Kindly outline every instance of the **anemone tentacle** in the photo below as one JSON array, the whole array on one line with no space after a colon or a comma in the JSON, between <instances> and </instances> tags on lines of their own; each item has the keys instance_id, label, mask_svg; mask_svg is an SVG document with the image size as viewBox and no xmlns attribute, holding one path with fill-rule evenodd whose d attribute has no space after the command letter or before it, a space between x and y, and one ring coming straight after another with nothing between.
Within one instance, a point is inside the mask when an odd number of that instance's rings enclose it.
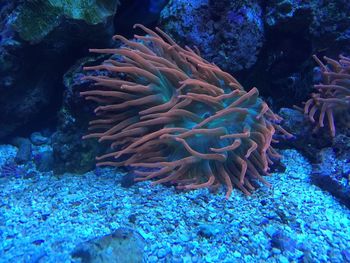
<instances>
[{"instance_id":1,"label":"anemone tentacle","mask_svg":"<svg viewBox=\"0 0 350 263\"><path fill-rule=\"evenodd\" d=\"M327 63L327 65L322 62L315 54L313 58L319 66L322 74L323 82L314 86L317 92L311 94L311 98L305 102L304 109L304 113L312 123L316 123L315 131L324 126L324 120L327 119L327 121L331 136L334 137L336 132L334 118L335 112L342 112L348 110L350 107L350 58L340 55L339 57L339 61L329 58L325 56L324 59Z\"/></svg>"}]
</instances>

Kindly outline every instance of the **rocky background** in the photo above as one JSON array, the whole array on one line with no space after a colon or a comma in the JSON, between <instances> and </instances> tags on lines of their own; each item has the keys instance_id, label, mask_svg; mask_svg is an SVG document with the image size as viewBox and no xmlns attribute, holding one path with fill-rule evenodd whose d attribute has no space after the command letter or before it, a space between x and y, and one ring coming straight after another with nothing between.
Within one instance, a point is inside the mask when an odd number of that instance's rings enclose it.
<instances>
[{"instance_id":1,"label":"rocky background","mask_svg":"<svg viewBox=\"0 0 350 263\"><path fill-rule=\"evenodd\" d=\"M53 171L57 174L68 172L83 173L94 168L94 156L101 150L94 141L82 141L81 137L86 131L88 121L91 117L92 105L84 102L79 96L79 91L86 89L88 84L80 79L86 73L81 70L83 65L96 63L104 58L88 54L88 48L114 47L120 44L110 41L113 35L118 33L130 38L135 34L131 26L136 23L141 23L149 27L159 26L182 45L197 46L203 57L236 76L246 89L256 86L268 104L285 118L285 127L294 133L296 139L283 143L282 147L298 149L315 164L312 180L330 191L349 204L350 143L348 126L339 119L337 123L337 137L331 138L326 129L314 134L309 123L301 113L293 109L293 105L302 105L312 91L313 84L319 82L319 71L311 56L315 55L337 58L339 54L350 55L350 2L345 0L311 1L289 0L244 0L240 1L226 0L219 1L209 0L89 0L15 0L0 1L0 142L13 144L19 149L13 163L1 167L1 177L17 174L20 166L34 160L39 171ZM33 146L44 146L41 151L33 151Z\"/></svg>"}]
</instances>

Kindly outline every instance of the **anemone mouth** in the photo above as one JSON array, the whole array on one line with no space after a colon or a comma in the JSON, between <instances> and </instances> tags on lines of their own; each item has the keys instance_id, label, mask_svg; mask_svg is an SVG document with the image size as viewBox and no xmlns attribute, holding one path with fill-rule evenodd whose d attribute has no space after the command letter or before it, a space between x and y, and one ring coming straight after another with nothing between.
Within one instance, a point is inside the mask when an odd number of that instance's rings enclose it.
<instances>
[{"instance_id":1,"label":"anemone mouth","mask_svg":"<svg viewBox=\"0 0 350 263\"><path fill-rule=\"evenodd\" d=\"M130 166L134 168L137 175L136 181L154 180L152 184L173 183L180 189L187 190L209 187L214 188L222 184L227 187L226 198L230 196L234 186L249 195L254 189L251 179L268 184L261 175L266 175L273 160L280 157L271 145L276 130L288 138L292 136L277 123L282 119L269 109L268 105L258 97L258 90L254 87L247 93L234 77L200 57L198 50L193 50L188 47L182 48L160 29L156 27L156 32L138 24L136 24L148 34L144 36L135 36L136 40L128 40L118 35L113 38L122 41L125 47L117 49L92 49L91 52L119 55L118 61L109 59L101 65L84 68L88 70L106 70L112 73L123 73L127 78L99 76L90 76L84 77L93 81L95 89L81 92L82 96L99 104L95 112L100 118L89 123L91 132L83 138L94 138L110 143L111 152L97 158L97 165ZM141 169L152 169L145 172Z\"/></svg>"}]
</instances>

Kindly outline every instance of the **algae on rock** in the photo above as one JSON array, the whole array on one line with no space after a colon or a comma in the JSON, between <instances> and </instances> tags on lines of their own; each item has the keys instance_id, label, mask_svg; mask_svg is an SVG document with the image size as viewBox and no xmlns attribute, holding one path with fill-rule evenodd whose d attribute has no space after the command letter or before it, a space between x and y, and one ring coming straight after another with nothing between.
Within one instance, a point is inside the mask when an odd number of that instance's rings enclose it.
<instances>
[{"instance_id":1,"label":"algae on rock","mask_svg":"<svg viewBox=\"0 0 350 263\"><path fill-rule=\"evenodd\" d=\"M16 18L15 16L14 28L18 33L21 38L32 43L38 43L62 22L62 18L85 21L88 24L94 25L105 22L109 17L113 16L116 12L119 1L117 0L36 0L32 1L29 1L18 7Z\"/></svg>"}]
</instances>

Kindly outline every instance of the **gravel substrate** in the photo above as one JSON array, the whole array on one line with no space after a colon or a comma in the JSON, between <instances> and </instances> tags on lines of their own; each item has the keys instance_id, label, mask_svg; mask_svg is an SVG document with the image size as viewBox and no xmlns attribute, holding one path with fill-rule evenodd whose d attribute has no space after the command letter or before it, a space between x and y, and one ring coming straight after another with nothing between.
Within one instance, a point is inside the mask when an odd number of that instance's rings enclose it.
<instances>
[{"instance_id":1,"label":"gravel substrate","mask_svg":"<svg viewBox=\"0 0 350 263\"><path fill-rule=\"evenodd\" d=\"M350 211L333 197L310 183L309 177L311 165L296 150L284 150L283 162L287 168L284 173L274 173L266 179L274 186L271 188L261 187L249 198L236 189L229 200L225 200L225 192L223 188L217 193L210 193L206 189L187 192L178 192L172 187L159 186L151 187L149 182L139 183L129 188L122 188L119 182L122 175L108 168L83 175L65 174L58 177L50 173L41 173L29 178L0 178L0 262L78 262L69 255L79 243L108 234L120 227L129 227L139 232L146 241L145 253L145 262L350 262ZM0 146L0 160L13 157L13 150L7 146Z\"/></svg>"}]
</instances>

